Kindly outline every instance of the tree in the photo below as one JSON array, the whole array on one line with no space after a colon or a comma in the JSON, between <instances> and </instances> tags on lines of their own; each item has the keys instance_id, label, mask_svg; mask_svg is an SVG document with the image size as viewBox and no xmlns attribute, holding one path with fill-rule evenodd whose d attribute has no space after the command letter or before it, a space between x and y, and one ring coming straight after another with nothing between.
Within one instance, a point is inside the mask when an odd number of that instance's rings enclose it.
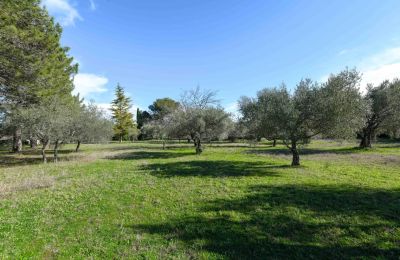
<instances>
[{"instance_id":1,"label":"tree","mask_svg":"<svg viewBox=\"0 0 400 260\"><path fill-rule=\"evenodd\" d=\"M78 68L77 64L73 64L73 59L68 56L68 48L61 47L60 40L62 31L60 26L49 16L46 10L41 7L39 0L24 0L18 1L8 0L0 1L0 97L0 105L5 112L9 117L22 107L28 107L32 104L36 104L55 95L67 99L72 97L71 92L73 88L72 79ZM13 150L18 151L22 150L21 129L17 124L8 129L13 132L14 137Z\"/></svg>"},{"instance_id":2,"label":"tree","mask_svg":"<svg viewBox=\"0 0 400 260\"><path fill-rule=\"evenodd\" d=\"M228 128L231 124L231 120L228 113L225 112L224 109L218 106L218 101L215 97L216 93L208 90L201 90L198 86L197 88L186 92L182 95L180 106L173 112L164 117L165 130L169 136L183 137L190 136L194 142L195 149L197 154L201 154L203 150L202 145L202 141L205 139L217 139L227 137Z\"/></svg>"},{"instance_id":3,"label":"tree","mask_svg":"<svg viewBox=\"0 0 400 260\"><path fill-rule=\"evenodd\" d=\"M137 125L138 129L141 129L145 123L149 122L152 118L151 114L145 110L143 111L138 108L137 109Z\"/></svg>"},{"instance_id":4,"label":"tree","mask_svg":"<svg viewBox=\"0 0 400 260\"><path fill-rule=\"evenodd\" d=\"M108 119L104 115L104 111L97 106L92 102L87 105L83 104L79 106L79 109L74 110L72 123L70 127L71 131L70 137L70 141L76 142L77 144L75 151L78 152L80 148L81 143L100 143L105 142L111 140L113 133L113 123Z\"/></svg>"},{"instance_id":5,"label":"tree","mask_svg":"<svg viewBox=\"0 0 400 260\"><path fill-rule=\"evenodd\" d=\"M366 122L360 132L361 139L360 146L362 148L371 147L371 141L379 131L385 128L398 129L400 123L399 119L400 109L400 80L396 79L391 82L385 81L376 87L369 85L365 99L369 106L366 115Z\"/></svg>"},{"instance_id":6,"label":"tree","mask_svg":"<svg viewBox=\"0 0 400 260\"><path fill-rule=\"evenodd\" d=\"M157 119L161 118L174 111L179 107L179 103L174 100L170 98L166 97L167 98L157 99L155 100L152 105L149 106L149 110L150 110L152 114L152 118Z\"/></svg>"},{"instance_id":7,"label":"tree","mask_svg":"<svg viewBox=\"0 0 400 260\"><path fill-rule=\"evenodd\" d=\"M41 153L44 164L47 162L46 154L45 152L52 139L54 142L54 161L57 162L58 158L58 150L61 142L68 139L70 135L70 127L72 120L72 111L70 108L70 104L60 101L57 97L53 97L37 104L34 104L26 108L23 107L16 110L13 114L9 121L20 126L22 135L36 137L43 145Z\"/></svg>"},{"instance_id":8,"label":"tree","mask_svg":"<svg viewBox=\"0 0 400 260\"><path fill-rule=\"evenodd\" d=\"M256 128L260 135L272 135L283 141L292 154L292 166L300 165L299 146L309 143L310 139L317 135L321 135L339 138L345 138L353 136L357 129L363 123L362 116L365 105L359 92L358 85L360 78L358 71L346 69L338 74L330 76L327 82L323 84L319 84L308 79L300 81L293 93L289 92L284 84L279 88L262 90L258 94L257 98L251 102L240 102L241 106L241 111L248 111L247 105L251 106L251 109L257 108L257 112L252 112L250 119L257 121Z\"/></svg>"},{"instance_id":9,"label":"tree","mask_svg":"<svg viewBox=\"0 0 400 260\"><path fill-rule=\"evenodd\" d=\"M123 88L118 84L115 92L116 98L112 102L111 110L112 112L112 117L114 121L114 125L113 129L116 137L117 136L120 142L122 142L123 138L128 135L130 129L135 126L133 119L132 113L128 112L131 107L131 99L125 95Z\"/></svg>"}]
</instances>

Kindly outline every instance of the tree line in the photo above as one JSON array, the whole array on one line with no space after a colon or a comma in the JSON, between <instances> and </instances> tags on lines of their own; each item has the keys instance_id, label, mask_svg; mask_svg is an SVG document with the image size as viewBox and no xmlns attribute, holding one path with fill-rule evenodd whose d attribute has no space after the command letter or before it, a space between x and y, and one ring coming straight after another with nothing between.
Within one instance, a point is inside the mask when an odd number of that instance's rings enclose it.
<instances>
[{"instance_id":1,"label":"tree line","mask_svg":"<svg viewBox=\"0 0 400 260\"><path fill-rule=\"evenodd\" d=\"M78 66L69 54L69 49L60 44L62 29L41 5L39 0L24 0L20 1L4 0L0 2L0 135L2 139L12 136L12 151L21 153L24 140L28 140L33 148L40 141L42 148L42 159L46 162L46 150L52 142L54 149L54 160L58 161L58 149L62 143L71 142L77 142L76 152L82 142L99 142L110 139L112 132L112 122L106 118L100 108L92 103L87 104L79 97L71 94L74 87L73 79L78 71Z\"/></svg>"},{"instance_id":2,"label":"tree line","mask_svg":"<svg viewBox=\"0 0 400 260\"><path fill-rule=\"evenodd\" d=\"M400 130L400 83L398 79L383 82L377 86L369 85L365 92L360 91L361 73L354 69L345 69L339 73L330 75L327 81L322 83L306 79L301 80L294 88L289 88L285 85L260 90L255 97L243 97L238 101L240 117L235 120L220 104L216 92L197 88L183 92L179 102L167 97L155 100L149 107L148 111L136 109L136 123L131 109L133 103L119 84L116 88L115 97L111 105L111 119L102 110L93 103L88 103L78 96L71 94L74 87L73 78L78 72L78 66L69 54L69 49L60 44L62 29L41 5L39 0L2 0L0 7L0 139L12 138L12 151L21 152L24 140L28 140L33 148L40 140L43 161L47 162L46 149L53 144L54 160L58 160L58 150L63 143L76 143L76 152L82 143L93 143L113 140L160 139L184 139L192 143L197 154L201 154L204 148L203 143L215 140L237 139L258 140L264 138L272 140L274 145L279 140L293 154L292 165L300 165L299 148L316 137L342 139L360 137L360 147L365 148L371 147L371 143L378 134L385 134L397 138Z\"/></svg>"},{"instance_id":3,"label":"tree line","mask_svg":"<svg viewBox=\"0 0 400 260\"><path fill-rule=\"evenodd\" d=\"M307 79L301 80L294 89L290 89L284 84L278 87L268 88L259 91L256 97L243 97L238 101L240 116L238 120L232 120L232 116L223 109L216 98L216 92L196 88L192 90L184 92L179 103L169 98L158 99L149 107L149 111L137 110L138 125L141 139L154 138L165 140L170 138L187 139L193 142L197 155L203 151L202 144L203 140L234 140L238 138L250 140L259 140L263 138L273 141L273 146L278 139L285 145L292 154L292 166L300 165L300 159L299 148L309 143L314 137L339 139L353 139L359 136L361 148L371 148L371 142L378 134L384 134L395 138L400 136L400 80L385 81L377 86L368 85L364 94L360 89L361 73L355 69L346 69L339 73L330 75L326 82L321 83Z\"/></svg>"}]
</instances>

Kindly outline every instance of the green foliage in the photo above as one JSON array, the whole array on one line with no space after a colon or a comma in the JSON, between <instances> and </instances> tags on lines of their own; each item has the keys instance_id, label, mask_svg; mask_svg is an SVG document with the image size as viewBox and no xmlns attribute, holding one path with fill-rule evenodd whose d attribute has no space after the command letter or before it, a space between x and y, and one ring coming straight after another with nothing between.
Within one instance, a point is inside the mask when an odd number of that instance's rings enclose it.
<instances>
[{"instance_id":1,"label":"green foliage","mask_svg":"<svg viewBox=\"0 0 400 260\"><path fill-rule=\"evenodd\" d=\"M112 121L104 117L105 112L93 103L89 103L88 105L80 104L75 110L72 116L73 120L72 124L70 127L71 133L68 137L70 141L86 143L103 143L111 140L113 134L113 125Z\"/></svg>"},{"instance_id":2,"label":"green foliage","mask_svg":"<svg viewBox=\"0 0 400 260\"><path fill-rule=\"evenodd\" d=\"M137 123L138 129L141 129L145 123L149 122L152 118L151 114L144 110L145 111L141 111L138 107L137 109Z\"/></svg>"},{"instance_id":3,"label":"green foliage","mask_svg":"<svg viewBox=\"0 0 400 260\"><path fill-rule=\"evenodd\" d=\"M366 110L366 122L360 132L362 139L360 146L363 147L371 147L371 139L380 132L388 131L396 133L400 127L400 80L396 79L391 82L385 81L376 87L372 86L369 86L365 99L370 106L369 110Z\"/></svg>"},{"instance_id":4,"label":"green foliage","mask_svg":"<svg viewBox=\"0 0 400 260\"><path fill-rule=\"evenodd\" d=\"M156 99L153 103L153 104L149 106L149 108L152 114L152 117L157 120L158 119L162 118L172 112L176 110L179 106L179 102L177 102L170 98L163 98L161 99Z\"/></svg>"},{"instance_id":5,"label":"green foliage","mask_svg":"<svg viewBox=\"0 0 400 260\"><path fill-rule=\"evenodd\" d=\"M114 121L114 126L113 126L115 137L116 135L121 142L124 138L124 137L128 135L130 129L134 128L135 126L132 113L129 111L131 107L131 99L125 95L123 88L118 84L115 92L116 98L112 102L111 110L112 112L112 117Z\"/></svg>"},{"instance_id":6,"label":"green foliage","mask_svg":"<svg viewBox=\"0 0 400 260\"><path fill-rule=\"evenodd\" d=\"M73 59L68 56L68 48L65 48L60 45L61 29L40 5L40 1L36 0L25 0L19 1L5 0L0 2L0 92L3 105L10 104L27 105L38 102L44 98L50 98L54 95L65 98L71 98L71 91L73 90L72 77L77 71L77 65L72 64Z\"/></svg>"},{"instance_id":7,"label":"green foliage","mask_svg":"<svg viewBox=\"0 0 400 260\"><path fill-rule=\"evenodd\" d=\"M293 153L293 165L299 165L299 155L297 149L297 144L305 144L309 142L311 138L317 135L339 138L343 138L354 137L355 133L363 123L363 113L365 109L365 105L360 94L357 86L360 79L359 73L355 71L346 70L336 75L331 75L326 83L321 85L308 79L300 81L292 95L283 84L280 88L269 89L265 89L259 92L256 99L242 98L240 104L244 122L251 122L250 125L258 137L263 137L273 139L281 139Z\"/></svg>"}]
</instances>

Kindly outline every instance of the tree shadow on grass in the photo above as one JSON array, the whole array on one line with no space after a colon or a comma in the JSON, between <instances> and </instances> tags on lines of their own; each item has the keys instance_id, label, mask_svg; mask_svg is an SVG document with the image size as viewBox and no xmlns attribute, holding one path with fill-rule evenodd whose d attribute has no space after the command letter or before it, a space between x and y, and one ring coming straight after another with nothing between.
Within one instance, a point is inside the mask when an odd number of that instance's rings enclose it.
<instances>
[{"instance_id":1,"label":"tree shadow on grass","mask_svg":"<svg viewBox=\"0 0 400 260\"><path fill-rule=\"evenodd\" d=\"M178 152L158 151L134 151L132 152L124 153L113 156L112 157L108 157L108 159L117 160L131 160L152 159L166 159L184 157L184 156L193 155L193 153L185 153L181 152L177 153Z\"/></svg>"},{"instance_id":2,"label":"tree shadow on grass","mask_svg":"<svg viewBox=\"0 0 400 260\"><path fill-rule=\"evenodd\" d=\"M16 166L33 165L42 163L42 159L39 157L24 157L16 155L1 155L0 158L0 168L3 167L12 167Z\"/></svg>"},{"instance_id":3,"label":"tree shadow on grass","mask_svg":"<svg viewBox=\"0 0 400 260\"><path fill-rule=\"evenodd\" d=\"M159 163L142 166L144 170L150 170L152 174L158 177L168 178L171 177L191 177L195 176L214 177L229 177L252 176L275 176L279 174L278 169L281 168L288 168L291 166L283 165L274 165L263 162L232 161L219 161L197 160L195 161L184 161L165 163Z\"/></svg>"},{"instance_id":4,"label":"tree shadow on grass","mask_svg":"<svg viewBox=\"0 0 400 260\"><path fill-rule=\"evenodd\" d=\"M355 187L320 187L284 186L257 186L250 188L249 195L238 199L220 199L206 202L199 212L195 212L192 216L174 219L164 223L135 225L129 226L136 232L162 235L167 240L177 240L182 241L185 250L201 249L231 259L332 259L355 258L386 258L397 259L400 254L399 235L400 221L399 217L400 209L400 191L362 189Z\"/></svg>"},{"instance_id":5,"label":"tree shadow on grass","mask_svg":"<svg viewBox=\"0 0 400 260\"><path fill-rule=\"evenodd\" d=\"M300 156L303 155L329 154L348 154L360 152L364 151L364 148L354 147L335 148L331 149L324 149L310 148L304 147L306 148L299 149ZM248 150L245 152L252 154L257 154L261 155L265 154L274 155L291 155L291 151L287 148L276 148L272 149L254 149Z\"/></svg>"},{"instance_id":6,"label":"tree shadow on grass","mask_svg":"<svg viewBox=\"0 0 400 260\"><path fill-rule=\"evenodd\" d=\"M0 167L12 167L30 165L42 164L42 158L40 149L31 149L25 150L19 153L13 153L9 152L6 154L4 153L0 155ZM50 163L53 159L53 150L46 150L47 159ZM67 154L74 153L74 150L59 150L58 154ZM65 157L66 158L61 157L58 161L63 161L71 158Z\"/></svg>"}]
</instances>

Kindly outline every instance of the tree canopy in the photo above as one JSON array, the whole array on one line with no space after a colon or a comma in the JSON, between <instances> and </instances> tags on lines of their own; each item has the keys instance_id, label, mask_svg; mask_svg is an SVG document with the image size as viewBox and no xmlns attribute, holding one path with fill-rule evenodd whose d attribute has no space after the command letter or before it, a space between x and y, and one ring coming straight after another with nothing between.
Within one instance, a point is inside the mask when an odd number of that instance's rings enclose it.
<instances>
[{"instance_id":1,"label":"tree canopy","mask_svg":"<svg viewBox=\"0 0 400 260\"><path fill-rule=\"evenodd\" d=\"M130 112L130 108L132 107L131 103L131 99L126 95L123 88L118 84L116 88L115 93L116 98L112 102L111 110L112 112L112 117L114 121L114 128L113 126L115 137L116 135L121 143L125 136L126 138L135 126L132 113Z\"/></svg>"},{"instance_id":2,"label":"tree canopy","mask_svg":"<svg viewBox=\"0 0 400 260\"><path fill-rule=\"evenodd\" d=\"M279 88L265 89L259 92L256 99L242 98L240 102L240 110L243 111L243 120L252 122L253 131L260 137L273 138L281 139L293 154L292 165L300 165L300 161L298 149L299 145L308 143L313 136L320 135L339 138L345 138L353 135L359 128L362 123L362 115L365 106L358 88L358 83L360 78L358 72L354 70L346 70L336 75L331 75L326 83L322 84L314 82L309 79L301 80L292 94L284 84Z\"/></svg>"}]
</instances>

